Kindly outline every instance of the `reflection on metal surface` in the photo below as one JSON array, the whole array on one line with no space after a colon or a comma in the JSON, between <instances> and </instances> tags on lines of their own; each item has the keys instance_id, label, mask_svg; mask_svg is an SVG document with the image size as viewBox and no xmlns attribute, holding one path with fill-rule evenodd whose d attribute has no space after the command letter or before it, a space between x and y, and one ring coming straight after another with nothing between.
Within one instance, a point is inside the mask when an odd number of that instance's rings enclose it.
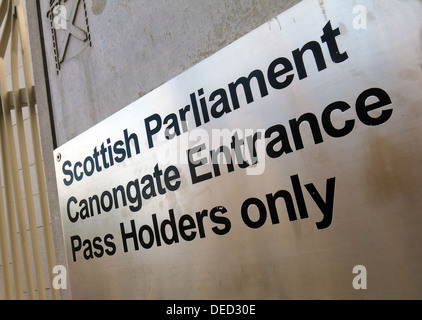
<instances>
[{"instance_id":1,"label":"reflection on metal surface","mask_svg":"<svg viewBox=\"0 0 422 320\"><path fill-rule=\"evenodd\" d=\"M304 1L178 76L55 150L57 180L73 298L203 299L306 298L346 298L421 297L420 255L421 199L421 180L420 87L422 80L419 64L421 60L419 31L421 24L415 13L422 7L416 0L404 3L392 2L379 9L373 1L362 2L371 17L364 28L354 28L354 1ZM351 271L357 264L368 268L368 290L355 290ZM404 264L407 271L393 284L388 282Z\"/></svg>"}]
</instances>

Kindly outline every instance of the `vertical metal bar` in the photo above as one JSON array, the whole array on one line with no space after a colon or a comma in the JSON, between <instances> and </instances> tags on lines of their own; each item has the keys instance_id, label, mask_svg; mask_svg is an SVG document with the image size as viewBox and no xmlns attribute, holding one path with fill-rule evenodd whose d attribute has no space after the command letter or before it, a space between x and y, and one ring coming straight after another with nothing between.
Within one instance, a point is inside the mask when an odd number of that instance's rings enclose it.
<instances>
[{"instance_id":1,"label":"vertical metal bar","mask_svg":"<svg viewBox=\"0 0 422 320\"><path fill-rule=\"evenodd\" d=\"M21 275L20 276L21 264L19 254L17 235L16 219L14 215L15 211L14 209L13 186L12 179L9 175L11 171L11 164L10 158L7 156L4 159L4 168L5 175L7 214L8 218L9 234L12 256L12 263L14 271L13 273L17 299L23 299L23 291ZM2 139L5 138L7 149L7 155L12 155L11 154L13 150L10 144L11 140L14 147L13 136L9 137L12 134L10 114L7 107L7 89L4 85L6 82L6 78L4 64L4 60L0 59L0 82L2 83L1 90L2 108L3 112L4 126L2 126L3 132L1 133Z\"/></svg>"},{"instance_id":2,"label":"vertical metal bar","mask_svg":"<svg viewBox=\"0 0 422 320\"><path fill-rule=\"evenodd\" d=\"M5 295L8 300L13 299L13 289L11 269L9 263L9 253L5 213L4 209L5 207L3 192L0 191L0 244L1 256L3 264L3 274L5 289ZM0 132L1 138L0 145L2 156L3 169L5 170L5 166L4 166L6 159L3 159L8 157L6 143L8 142L3 137L4 128L3 117L3 112L1 107L0 110ZM5 171L5 175L8 175L9 173ZM0 184L1 186L1 179Z\"/></svg>"},{"instance_id":3,"label":"vertical metal bar","mask_svg":"<svg viewBox=\"0 0 422 320\"><path fill-rule=\"evenodd\" d=\"M4 58L11 31L11 14L12 12L11 1L3 1L0 9L3 19L3 33L1 34L0 45L0 82L1 102L0 118L1 122L0 129L0 135L3 160L3 170L5 178L6 210L8 218L9 239L12 252L11 259L12 257L13 274L13 278L15 286L16 298L19 299L23 299L22 280L20 274L20 264L17 238L16 223L14 215L15 210L12 189L12 182L10 164L8 140L7 134L11 134L7 130L6 122L6 117L9 113L7 99L7 89L6 74L4 66Z\"/></svg>"},{"instance_id":4,"label":"vertical metal bar","mask_svg":"<svg viewBox=\"0 0 422 320\"><path fill-rule=\"evenodd\" d=\"M0 42L0 58L4 58L9 39L11 28L10 18L11 8L11 1L9 0L5 0L1 2L0 9L0 20L4 26L3 31L1 35Z\"/></svg>"},{"instance_id":5,"label":"vertical metal bar","mask_svg":"<svg viewBox=\"0 0 422 320\"><path fill-rule=\"evenodd\" d=\"M12 256L13 274L16 296L17 299L23 299L23 293L21 273L21 264L19 254L17 235L16 222L14 214L15 210L14 205L14 200L12 190L13 186L11 174L11 162L9 150L13 150L8 142L12 141L13 145L13 134L11 140L10 135L14 133L8 129L8 124L11 123L7 100L7 88L6 75L4 65L4 57L11 30L12 1L10 0L7 3L7 9L5 15L5 21L0 41L0 87L2 106L1 114L2 124L0 127L0 137L2 144L3 160L3 165L5 180L6 207L8 219L9 235ZM4 11L5 4L0 8Z\"/></svg>"},{"instance_id":6,"label":"vertical metal bar","mask_svg":"<svg viewBox=\"0 0 422 320\"><path fill-rule=\"evenodd\" d=\"M19 42L18 23L16 17L12 17L12 24L11 47L11 63L12 87L16 116L16 121L18 132L18 138L21 155L23 176L24 176L24 186L27 200L32 196L32 189L30 183L29 166L27 158L25 135L23 129L23 123L22 112L20 106L18 67L18 46ZM28 239L26 232L26 225L24 217L24 212L23 205L20 199L22 196L16 158L16 154L11 151L12 161L12 174L14 182L14 187L18 222L19 226L22 252L28 292L30 299L35 299L36 297L30 254ZM28 206L28 211L34 207L32 202L32 208Z\"/></svg>"},{"instance_id":7,"label":"vertical metal bar","mask_svg":"<svg viewBox=\"0 0 422 320\"><path fill-rule=\"evenodd\" d=\"M44 178L44 172L42 162L40 139L35 107L35 98L33 90L31 72L29 52L29 48L26 33L23 9L19 6L17 6L17 14L19 25L22 53L22 58L24 70L25 85L26 89L31 127L31 133L34 152L37 178L41 206L41 210L43 225L48 267L49 267L50 283L51 284L54 277L53 273L54 261L52 234L50 225L48 205L46 195L46 188ZM52 293L53 299L58 299L58 292L52 287ZM44 288L43 289L43 294L39 297L45 298ZM39 293L41 290L39 281ZM41 283L45 284L43 278ZM39 259L39 264L41 264L41 259Z\"/></svg>"},{"instance_id":8,"label":"vertical metal bar","mask_svg":"<svg viewBox=\"0 0 422 320\"><path fill-rule=\"evenodd\" d=\"M19 4L19 0L3 0L0 4L0 25L3 31L0 38L0 91L1 95L0 118L0 144L4 176L6 202L0 193L0 245L2 260L4 264L3 273L5 280L5 291L7 299L13 299L13 292L15 288L17 300L23 298L22 278L21 273L22 265L19 251L18 232L19 234L25 273L28 286L28 294L31 299L36 298L28 238L24 214L24 208L20 183L15 142L8 99L8 92L4 61L7 46L11 41L11 60L12 92L14 108L16 112L16 120L24 183L33 254L37 279L39 296L43 300L46 296L43 270L36 225L34 201L30 174L25 130L23 123L23 119L19 83L18 56L19 42L21 47L25 85L29 112L38 186L39 190L43 225L50 279L51 284L54 276L52 272L54 265L54 252L45 183L39 132L35 104L35 95L33 90L28 42L27 38L23 11ZM9 250L7 234L9 235L12 263L9 265ZM52 289L52 297L57 300L59 296L57 290ZM13 268L13 275L15 287L13 288L11 265ZM19 232L17 226L17 221L19 226ZM6 219L5 208L7 215Z\"/></svg>"},{"instance_id":9,"label":"vertical metal bar","mask_svg":"<svg viewBox=\"0 0 422 320\"><path fill-rule=\"evenodd\" d=\"M29 164L28 160L26 142L24 145L20 143L22 163L24 174L24 179L29 221L32 246L38 289L38 294L40 299L45 300L46 298L44 276L43 272L41 255L38 237L37 227L36 223L34 202L32 190L32 185L29 172ZM21 7L16 5L16 17L20 35L22 55L23 60L29 55L27 43L23 12L20 14ZM23 123L23 119L22 119L20 129L18 126L18 131L23 137L23 141L25 141L25 133ZM30 77L30 73L28 74L27 66L24 63L24 69L25 83L28 84L27 77ZM15 106L17 115L22 118L22 113L20 104ZM32 83L29 84L32 91ZM27 100L29 104L29 99L27 99Z\"/></svg>"}]
</instances>

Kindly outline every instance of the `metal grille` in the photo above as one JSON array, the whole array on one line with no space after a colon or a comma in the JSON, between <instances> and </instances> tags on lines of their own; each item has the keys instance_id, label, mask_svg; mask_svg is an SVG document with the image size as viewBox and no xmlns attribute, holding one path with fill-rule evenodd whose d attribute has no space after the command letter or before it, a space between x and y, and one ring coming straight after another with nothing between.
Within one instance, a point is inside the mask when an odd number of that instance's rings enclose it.
<instances>
[{"instance_id":1,"label":"metal grille","mask_svg":"<svg viewBox=\"0 0 422 320\"><path fill-rule=\"evenodd\" d=\"M1 97L0 120L0 141L1 161L0 181L2 188L0 195L0 273L0 299L59 299L58 291L52 288L54 258L51 227L47 199L35 98L31 69L31 63L23 10L18 0L1 0L0 9L1 34L0 45L0 91Z\"/></svg>"}]
</instances>

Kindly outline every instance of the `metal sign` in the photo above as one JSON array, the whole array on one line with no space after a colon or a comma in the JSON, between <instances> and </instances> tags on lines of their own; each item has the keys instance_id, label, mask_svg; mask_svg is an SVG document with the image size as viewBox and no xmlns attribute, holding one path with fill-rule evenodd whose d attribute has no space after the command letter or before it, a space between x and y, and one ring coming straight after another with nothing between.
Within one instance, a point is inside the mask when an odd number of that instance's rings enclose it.
<instances>
[{"instance_id":1,"label":"metal sign","mask_svg":"<svg viewBox=\"0 0 422 320\"><path fill-rule=\"evenodd\" d=\"M303 1L55 150L57 180L72 293L73 298L173 299L340 298L422 298L421 254L422 201L421 62L421 3L417 1L389 1L381 7L374 1L362 1L358 7L354 1Z\"/></svg>"}]
</instances>

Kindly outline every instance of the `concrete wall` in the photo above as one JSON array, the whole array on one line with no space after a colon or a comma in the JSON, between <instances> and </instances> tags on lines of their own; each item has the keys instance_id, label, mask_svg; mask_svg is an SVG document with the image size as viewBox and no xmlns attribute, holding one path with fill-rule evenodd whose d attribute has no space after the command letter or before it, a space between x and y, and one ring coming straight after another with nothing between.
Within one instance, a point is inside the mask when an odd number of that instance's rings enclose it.
<instances>
[{"instance_id":1,"label":"concrete wall","mask_svg":"<svg viewBox=\"0 0 422 320\"><path fill-rule=\"evenodd\" d=\"M44 15L48 10L48 1L41 1L42 19L51 89L52 102L58 145L62 144L190 67L292 6L297 0L167 0L128 1L86 0L86 6L92 43L92 47L87 47L78 40L70 39L67 53L59 74L56 75L49 19ZM76 19L78 26L83 26L84 11L80 7Z\"/></svg>"}]
</instances>

